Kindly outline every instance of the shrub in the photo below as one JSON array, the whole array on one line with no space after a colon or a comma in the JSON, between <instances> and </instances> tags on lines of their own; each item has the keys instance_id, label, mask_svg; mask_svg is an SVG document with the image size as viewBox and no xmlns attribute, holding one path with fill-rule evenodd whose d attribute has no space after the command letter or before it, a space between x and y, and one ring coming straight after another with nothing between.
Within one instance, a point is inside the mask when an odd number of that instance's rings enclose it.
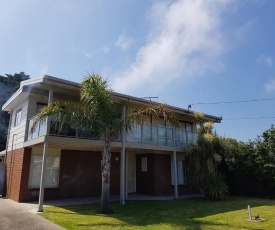
<instances>
[{"instance_id":1,"label":"shrub","mask_svg":"<svg viewBox=\"0 0 275 230\"><path fill-rule=\"evenodd\" d=\"M208 199L213 200L224 200L228 194L228 187L225 181L225 179L223 175L219 173L210 173L207 179L207 181L205 189L205 195Z\"/></svg>"}]
</instances>

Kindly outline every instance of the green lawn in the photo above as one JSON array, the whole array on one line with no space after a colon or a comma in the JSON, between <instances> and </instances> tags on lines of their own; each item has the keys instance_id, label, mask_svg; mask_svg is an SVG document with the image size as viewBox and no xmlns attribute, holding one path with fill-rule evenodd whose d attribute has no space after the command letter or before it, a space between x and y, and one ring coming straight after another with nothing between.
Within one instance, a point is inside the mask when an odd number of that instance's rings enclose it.
<instances>
[{"instance_id":1,"label":"green lawn","mask_svg":"<svg viewBox=\"0 0 275 230\"><path fill-rule=\"evenodd\" d=\"M202 199L175 200L169 201L128 201L126 205L122 206L117 203L113 204L114 213L106 215L96 213L99 205L86 205L59 207L51 207L45 208L45 213L41 216L61 226L66 229L84 229L82 230L91 229L181 229L191 230L208 229L275 229L275 200L245 198L237 197L232 197L227 200L220 202L212 202ZM258 215L266 220L262 222L256 222L248 221L248 216L245 208L249 203L253 216Z\"/></svg>"}]
</instances>

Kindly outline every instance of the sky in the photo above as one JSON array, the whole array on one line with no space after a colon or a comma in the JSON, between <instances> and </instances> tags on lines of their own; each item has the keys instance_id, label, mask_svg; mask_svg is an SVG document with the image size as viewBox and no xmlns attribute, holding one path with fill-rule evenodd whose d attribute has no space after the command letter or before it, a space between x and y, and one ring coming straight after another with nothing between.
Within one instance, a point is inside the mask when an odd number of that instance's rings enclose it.
<instances>
[{"instance_id":1,"label":"sky","mask_svg":"<svg viewBox=\"0 0 275 230\"><path fill-rule=\"evenodd\" d=\"M214 126L220 136L234 138L240 141L254 140L275 122L275 1L271 0L141 0L137 1L121 0L46 0L42 1L32 0L0 0L0 75L24 72L34 78L44 74L80 83L88 73L97 73L108 79L111 87L114 91L138 97L157 97L156 101L187 109L190 103L193 110L224 118L222 122Z\"/></svg>"}]
</instances>

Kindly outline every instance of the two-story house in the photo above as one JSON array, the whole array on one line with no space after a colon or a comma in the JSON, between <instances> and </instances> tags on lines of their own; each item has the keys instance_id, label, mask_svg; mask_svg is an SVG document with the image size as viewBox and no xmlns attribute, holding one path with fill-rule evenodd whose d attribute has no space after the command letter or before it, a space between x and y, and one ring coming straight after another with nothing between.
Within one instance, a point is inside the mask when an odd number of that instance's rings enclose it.
<instances>
[{"instance_id":1,"label":"two-story house","mask_svg":"<svg viewBox=\"0 0 275 230\"><path fill-rule=\"evenodd\" d=\"M41 174L42 158L43 151L47 151L45 178L45 199L59 199L81 197L99 196L101 192L101 153L103 149L101 140L95 137L88 136L83 130L68 129L58 132L50 128L47 132L47 121L39 123L31 133L30 129L36 115L42 107L53 101L70 102L78 103L80 99L79 84L69 81L49 76L42 77L21 82L19 90L4 104L2 109L9 112L11 116L8 134L8 140L5 160L7 168L7 197L18 202L38 200ZM112 142L111 147L112 156L111 165L111 194L119 195L124 200L132 193L160 196L171 195L188 195L201 193L197 187L188 181L188 172L187 168L188 160L187 148L189 143L195 143L197 138L194 113L186 109L171 107L172 111L180 117L178 129L168 125L160 119L154 119L142 125L134 125L131 132L123 135ZM127 112L132 105L147 105L150 101L113 92L111 93L121 112L120 116L127 116ZM207 119L216 122L220 122L221 118L209 115L205 115ZM44 147L47 142L47 148Z\"/></svg>"}]
</instances>

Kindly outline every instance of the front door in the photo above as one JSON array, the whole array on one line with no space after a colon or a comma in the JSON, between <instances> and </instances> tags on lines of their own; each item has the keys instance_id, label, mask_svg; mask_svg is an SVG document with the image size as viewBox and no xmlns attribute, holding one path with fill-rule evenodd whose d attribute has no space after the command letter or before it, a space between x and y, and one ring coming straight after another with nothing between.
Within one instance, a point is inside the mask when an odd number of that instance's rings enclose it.
<instances>
[{"instance_id":1,"label":"front door","mask_svg":"<svg viewBox=\"0 0 275 230\"><path fill-rule=\"evenodd\" d=\"M135 193L136 191L136 165L135 154L129 153L127 156L127 192L130 193Z\"/></svg>"}]
</instances>

